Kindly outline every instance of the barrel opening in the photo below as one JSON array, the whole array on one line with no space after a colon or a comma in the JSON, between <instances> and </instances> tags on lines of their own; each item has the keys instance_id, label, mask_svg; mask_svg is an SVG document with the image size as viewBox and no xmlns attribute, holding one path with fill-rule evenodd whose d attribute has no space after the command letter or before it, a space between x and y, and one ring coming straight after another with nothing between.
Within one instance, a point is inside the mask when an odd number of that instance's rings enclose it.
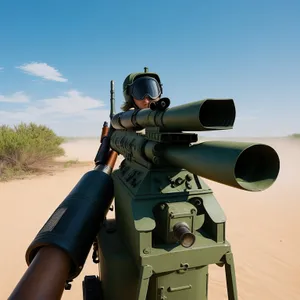
<instances>
[{"instance_id":1,"label":"barrel opening","mask_svg":"<svg viewBox=\"0 0 300 300\"><path fill-rule=\"evenodd\" d=\"M235 114L236 114L235 110L234 101L230 99L226 100L206 100L201 107L200 110L199 116L201 124L206 127L232 127L234 123L235 119Z\"/></svg>"},{"instance_id":2,"label":"barrel opening","mask_svg":"<svg viewBox=\"0 0 300 300\"><path fill-rule=\"evenodd\" d=\"M241 153L237 161L235 169L235 175L236 179L240 186L248 190L255 191L260 191L265 189L272 185L276 179L278 175L280 166L279 158L275 150L271 147L266 145L258 144L259 145L254 145L248 148Z\"/></svg>"}]
</instances>

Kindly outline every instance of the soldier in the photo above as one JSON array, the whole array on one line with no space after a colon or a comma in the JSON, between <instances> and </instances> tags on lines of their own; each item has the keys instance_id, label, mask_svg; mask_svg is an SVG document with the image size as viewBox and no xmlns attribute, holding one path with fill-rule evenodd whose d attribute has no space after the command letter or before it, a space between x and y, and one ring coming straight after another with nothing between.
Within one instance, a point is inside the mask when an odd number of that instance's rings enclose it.
<instances>
[{"instance_id":1,"label":"soldier","mask_svg":"<svg viewBox=\"0 0 300 300\"><path fill-rule=\"evenodd\" d=\"M162 93L162 85L158 74L154 73L147 72L146 67L144 73L132 73L128 75L125 79L123 83L123 93L125 101L121 107L122 111L126 111L130 109L138 109L149 108L151 102L159 100Z\"/></svg>"}]
</instances>

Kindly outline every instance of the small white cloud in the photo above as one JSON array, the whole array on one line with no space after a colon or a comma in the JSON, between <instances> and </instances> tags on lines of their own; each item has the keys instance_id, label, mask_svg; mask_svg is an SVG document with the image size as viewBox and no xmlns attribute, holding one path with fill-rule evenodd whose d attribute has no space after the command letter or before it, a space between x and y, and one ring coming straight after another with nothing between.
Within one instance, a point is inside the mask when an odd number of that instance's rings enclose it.
<instances>
[{"instance_id":1,"label":"small white cloud","mask_svg":"<svg viewBox=\"0 0 300 300\"><path fill-rule=\"evenodd\" d=\"M0 71L1 71L5 68L2 67L0 67Z\"/></svg>"},{"instance_id":2,"label":"small white cloud","mask_svg":"<svg viewBox=\"0 0 300 300\"><path fill-rule=\"evenodd\" d=\"M59 71L45 63L43 63L33 62L28 64L24 64L21 66L15 67L19 69L30 75L41 77L45 79L50 80L61 82L65 82L69 81L67 79L62 77L62 75Z\"/></svg>"},{"instance_id":3,"label":"small white cloud","mask_svg":"<svg viewBox=\"0 0 300 300\"><path fill-rule=\"evenodd\" d=\"M76 90L70 90L62 95L56 97L43 99L36 101L31 101L26 107L18 108L18 110L4 111L0 109L0 124L14 125L20 122L33 122L39 124L43 124L55 130L56 133L62 135L71 135L78 136L83 135L94 136L98 136L104 121L109 121L109 111L105 106L103 101L84 95Z\"/></svg>"},{"instance_id":4,"label":"small white cloud","mask_svg":"<svg viewBox=\"0 0 300 300\"><path fill-rule=\"evenodd\" d=\"M25 103L29 102L29 98L24 92L20 91L21 92L16 92L11 95L6 96L4 95L0 95L0 102L17 103Z\"/></svg>"},{"instance_id":5,"label":"small white cloud","mask_svg":"<svg viewBox=\"0 0 300 300\"><path fill-rule=\"evenodd\" d=\"M98 114L100 110L102 111L104 105L103 101L98 100L91 97L82 95L79 91L75 90L68 90L64 95L51 98L43 99L33 102L21 111L15 111L11 118L19 117L21 116L25 119L43 119L47 118L52 119L62 119L70 117L78 117L82 120L87 119L94 117ZM29 98L22 92L18 92L10 96L0 96L0 101L4 102L29 102Z\"/></svg>"},{"instance_id":6,"label":"small white cloud","mask_svg":"<svg viewBox=\"0 0 300 300\"><path fill-rule=\"evenodd\" d=\"M88 96L83 96L79 91L75 90L70 90L63 95L64 96L59 96L54 98L50 98L39 101L42 105L41 106L43 113L54 113L67 115L68 114L72 115L77 114L82 114L91 109L96 109L104 106L103 102Z\"/></svg>"}]
</instances>

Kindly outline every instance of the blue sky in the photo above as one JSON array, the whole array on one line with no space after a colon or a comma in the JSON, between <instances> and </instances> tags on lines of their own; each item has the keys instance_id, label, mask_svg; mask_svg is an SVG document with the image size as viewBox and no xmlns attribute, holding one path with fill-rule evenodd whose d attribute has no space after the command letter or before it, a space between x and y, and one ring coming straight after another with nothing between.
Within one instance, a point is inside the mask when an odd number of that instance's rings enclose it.
<instances>
[{"instance_id":1,"label":"blue sky","mask_svg":"<svg viewBox=\"0 0 300 300\"><path fill-rule=\"evenodd\" d=\"M206 133L210 136L281 136L300 132L300 1L253 0L249 1L198 1L155 1L74 1L65 0L37 1L11 1L1 1L0 8L0 123L11 125L30 121L49 126L59 135L70 136L99 136L103 122L109 120L110 79L115 81L116 105L118 111L123 100L122 89L123 80L129 73L142 71L145 66L151 71L159 74L164 86L164 96L171 98L172 106L207 98L234 98L237 114L234 129L227 131Z\"/></svg>"}]
</instances>

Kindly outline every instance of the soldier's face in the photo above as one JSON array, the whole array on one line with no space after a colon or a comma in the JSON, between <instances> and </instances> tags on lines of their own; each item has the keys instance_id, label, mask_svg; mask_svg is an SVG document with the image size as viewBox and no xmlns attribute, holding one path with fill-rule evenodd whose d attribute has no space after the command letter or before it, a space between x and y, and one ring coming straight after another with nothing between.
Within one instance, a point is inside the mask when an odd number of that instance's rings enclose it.
<instances>
[{"instance_id":1,"label":"soldier's face","mask_svg":"<svg viewBox=\"0 0 300 300\"><path fill-rule=\"evenodd\" d=\"M149 108L151 102L159 100L159 98L154 99L148 98L150 97L146 97L142 100L138 100L134 98L133 99L135 103L140 109Z\"/></svg>"}]
</instances>

